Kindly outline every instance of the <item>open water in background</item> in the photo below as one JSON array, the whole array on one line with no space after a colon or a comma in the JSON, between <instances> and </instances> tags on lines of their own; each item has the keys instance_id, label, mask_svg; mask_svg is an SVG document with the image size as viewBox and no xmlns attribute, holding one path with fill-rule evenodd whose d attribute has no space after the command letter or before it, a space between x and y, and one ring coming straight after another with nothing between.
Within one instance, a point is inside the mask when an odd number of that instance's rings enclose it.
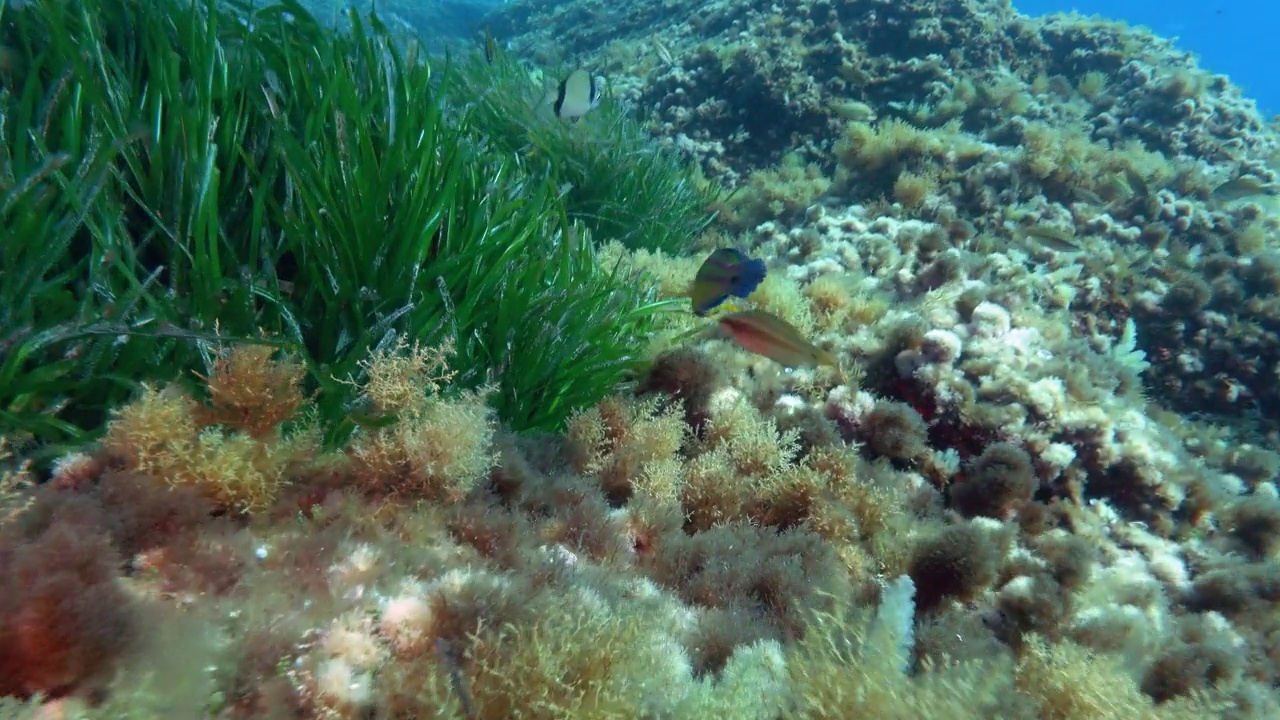
<instances>
[{"instance_id":1,"label":"open water in background","mask_svg":"<svg viewBox=\"0 0 1280 720\"><path fill-rule=\"evenodd\" d=\"M1084 14L1094 14L1152 28L1158 35L1178 38L1178 46L1197 55L1201 66L1213 72L1227 75L1258 103L1259 109L1269 116L1280 113L1280 0L1012 0L1015 8L1027 15L1076 10Z\"/></svg>"}]
</instances>

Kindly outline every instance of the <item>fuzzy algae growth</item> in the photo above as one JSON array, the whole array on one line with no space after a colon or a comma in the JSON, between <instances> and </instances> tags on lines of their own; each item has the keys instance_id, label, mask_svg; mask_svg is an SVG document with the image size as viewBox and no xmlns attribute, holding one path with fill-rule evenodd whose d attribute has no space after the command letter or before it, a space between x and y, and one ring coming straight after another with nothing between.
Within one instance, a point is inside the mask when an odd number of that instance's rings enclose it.
<instances>
[{"instance_id":1,"label":"fuzzy algae growth","mask_svg":"<svg viewBox=\"0 0 1280 720\"><path fill-rule=\"evenodd\" d=\"M1132 687L1122 714L1106 715L1110 702L1088 695L1107 666L1067 644L1043 645L1017 663L990 643L934 656L928 645L944 639L927 623L916 646L914 585L929 578L901 573L920 564L893 539L930 531L902 511L897 492L855 455L805 447L739 396L713 400L705 441L697 441L661 401L618 398L576 417L560 458L543 445L496 432L485 416L436 394L449 374L440 352L407 349L370 358L367 392L376 404L408 409L392 424L360 433L345 454L315 453L288 467L269 504L231 522L217 513L235 482L220 490L203 477L137 461L183 450L157 437L165 426L181 442L185 427L210 421L218 409L191 401L179 415L150 395L126 406L113 422L103 452L68 465L20 516L0 526L0 556L17 575L6 576L1 654L12 694L51 693L58 711L77 717L143 718L184 706L203 717L272 717L285 712L311 717L397 716L490 718L779 717L956 717L1065 717L1193 717L1194 705L1174 701L1158 711ZM92 531L99 542L80 551L100 563L127 548L134 572L89 609L72 601L94 578L76 574L72 558L50 553L60 537ZM110 612L119 644L94 647L85 621L101 622ZM869 571L877 568L901 574L892 589L880 589ZM278 393L261 390L263 417L279 413ZM76 699L92 686L107 698L94 710ZM254 366L233 359L231 367L254 387ZM449 438L432 429L431 414L448 414ZM179 637L167 630L195 622L205 630ZM974 528L982 544L1002 535L995 527ZM41 605L58 586L74 592L52 605ZM21 570L37 560L45 571L38 581ZM14 625L17 617L41 617L43 626ZM124 432L149 420L151 434ZM93 665L67 662L92 651ZM237 466L225 458L207 457L213 466ZM171 697L169 686L197 695Z\"/></svg>"}]
</instances>

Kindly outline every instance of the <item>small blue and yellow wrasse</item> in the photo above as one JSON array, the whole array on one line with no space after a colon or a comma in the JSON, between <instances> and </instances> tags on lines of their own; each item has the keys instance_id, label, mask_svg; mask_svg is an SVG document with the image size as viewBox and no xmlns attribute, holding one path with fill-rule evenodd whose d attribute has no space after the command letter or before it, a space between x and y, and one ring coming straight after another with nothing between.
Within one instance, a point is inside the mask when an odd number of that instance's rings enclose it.
<instances>
[{"instance_id":1,"label":"small blue and yellow wrasse","mask_svg":"<svg viewBox=\"0 0 1280 720\"><path fill-rule=\"evenodd\" d=\"M694 314L702 316L732 296L746 298L766 278L767 270L762 260L749 257L741 251L730 248L720 248L713 252L701 265L696 275L690 293Z\"/></svg>"},{"instance_id":2,"label":"small blue and yellow wrasse","mask_svg":"<svg viewBox=\"0 0 1280 720\"><path fill-rule=\"evenodd\" d=\"M814 366L829 366L839 370L838 360L832 353L811 343L794 327L781 318L762 310L748 310L724 315L718 319L719 326L734 342L747 351L761 355L790 368Z\"/></svg>"}]
</instances>

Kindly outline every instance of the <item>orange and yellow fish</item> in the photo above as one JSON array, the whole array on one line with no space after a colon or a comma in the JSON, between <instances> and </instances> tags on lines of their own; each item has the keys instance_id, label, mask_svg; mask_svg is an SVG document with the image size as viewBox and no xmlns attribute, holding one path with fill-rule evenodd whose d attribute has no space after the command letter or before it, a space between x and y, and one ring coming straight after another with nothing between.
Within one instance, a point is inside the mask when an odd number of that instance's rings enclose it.
<instances>
[{"instance_id":1,"label":"orange and yellow fish","mask_svg":"<svg viewBox=\"0 0 1280 720\"><path fill-rule=\"evenodd\" d=\"M719 326L734 342L747 351L761 355L790 368L817 366L828 366L839 369L838 359L832 353L811 343L794 327L779 317L761 310L748 310L726 314L718 319Z\"/></svg>"}]
</instances>

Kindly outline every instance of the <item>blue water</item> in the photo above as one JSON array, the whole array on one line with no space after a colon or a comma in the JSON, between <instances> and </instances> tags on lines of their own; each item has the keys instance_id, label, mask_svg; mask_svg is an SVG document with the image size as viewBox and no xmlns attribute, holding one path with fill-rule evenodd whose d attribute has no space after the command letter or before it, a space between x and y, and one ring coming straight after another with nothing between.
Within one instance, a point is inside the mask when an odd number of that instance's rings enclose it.
<instances>
[{"instance_id":1,"label":"blue water","mask_svg":"<svg viewBox=\"0 0 1280 720\"><path fill-rule=\"evenodd\" d=\"M1012 0L1018 11L1031 15L1073 10L1086 14L1095 14L1149 27L1162 36L1178 38L1178 46L1198 55L1201 66L1213 72L1227 75L1258 103L1259 109L1269 116L1280 112L1280 45L1276 42L1280 24L1280 0Z\"/></svg>"}]
</instances>

